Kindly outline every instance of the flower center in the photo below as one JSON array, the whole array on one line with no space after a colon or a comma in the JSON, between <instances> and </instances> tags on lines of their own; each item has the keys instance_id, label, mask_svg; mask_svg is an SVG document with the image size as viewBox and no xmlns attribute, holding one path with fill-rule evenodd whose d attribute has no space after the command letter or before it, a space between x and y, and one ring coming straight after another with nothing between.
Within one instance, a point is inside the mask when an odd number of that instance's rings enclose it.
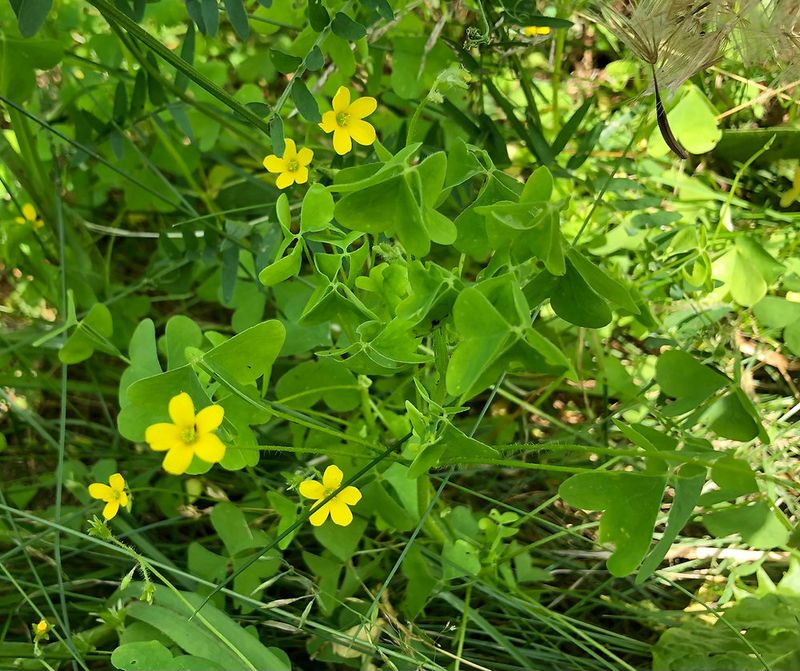
<instances>
[{"instance_id":1,"label":"flower center","mask_svg":"<svg viewBox=\"0 0 800 671\"><path fill-rule=\"evenodd\" d=\"M336 116L336 123L341 127L346 127L349 122L350 114L345 112L339 112Z\"/></svg>"},{"instance_id":2,"label":"flower center","mask_svg":"<svg viewBox=\"0 0 800 671\"><path fill-rule=\"evenodd\" d=\"M286 165L289 172L297 172L300 167L299 163L296 159L292 159L288 161Z\"/></svg>"},{"instance_id":3,"label":"flower center","mask_svg":"<svg viewBox=\"0 0 800 671\"><path fill-rule=\"evenodd\" d=\"M182 441L187 445L196 442L197 438L197 433L194 426L183 429L181 436Z\"/></svg>"}]
</instances>

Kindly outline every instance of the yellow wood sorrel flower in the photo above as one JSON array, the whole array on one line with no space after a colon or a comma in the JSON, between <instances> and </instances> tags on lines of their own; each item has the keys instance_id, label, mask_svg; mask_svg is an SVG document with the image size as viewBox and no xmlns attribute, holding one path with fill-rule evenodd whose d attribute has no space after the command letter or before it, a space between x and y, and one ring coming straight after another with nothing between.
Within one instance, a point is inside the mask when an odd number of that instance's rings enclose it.
<instances>
[{"instance_id":1,"label":"yellow wood sorrel flower","mask_svg":"<svg viewBox=\"0 0 800 671\"><path fill-rule=\"evenodd\" d=\"M282 190L295 183L302 184L307 183L309 174L308 166L313 158L313 150L306 148L301 148L298 152L294 141L286 138L284 152L282 157L273 154L266 157L263 162L264 167L271 173L279 174L275 185Z\"/></svg>"},{"instance_id":2,"label":"yellow wood sorrel flower","mask_svg":"<svg viewBox=\"0 0 800 671\"><path fill-rule=\"evenodd\" d=\"M109 485L101 483L94 483L89 485L88 489L89 493L92 498L104 501L106 504L102 512L103 516L106 520L110 520L116 516L120 507L127 507L129 502L129 497L125 490L126 484L122 475L118 473L114 473L109 478Z\"/></svg>"},{"instance_id":3,"label":"yellow wood sorrel flower","mask_svg":"<svg viewBox=\"0 0 800 671\"><path fill-rule=\"evenodd\" d=\"M214 432L220 425L224 416L224 409L218 405L212 405L204 408L195 414L194 404L189 394L183 392L170 399L168 410L172 423L156 423L146 429L145 440L154 451L167 451L162 466L169 474L180 475L186 471L195 455L201 460L211 463L218 463L225 456L225 445Z\"/></svg>"},{"instance_id":4,"label":"yellow wood sorrel flower","mask_svg":"<svg viewBox=\"0 0 800 671\"><path fill-rule=\"evenodd\" d=\"M45 225L44 224L43 220L39 217L35 209L32 204L26 203L21 207L22 216L15 218L15 222L19 224L31 224L35 231Z\"/></svg>"},{"instance_id":5,"label":"yellow wood sorrel flower","mask_svg":"<svg viewBox=\"0 0 800 671\"><path fill-rule=\"evenodd\" d=\"M332 110L324 113L320 126L325 133L333 133L333 146L338 155L347 154L352 148L352 139L362 145L372 145L376 139L376 133L374 127L363 119L377 109L377 100L372 97L361 97L351 102L349 90L345 86L340 86L332 101Z\"/></svg>"},{"instance_id":6,"label":"yellow wood sorrel flower","mask_svg":"<svg viewBox=\"0 0 800 671\"><path fill-rule=\"evenodd\" d=\"M549 35L551 31L550 27L544 26L529 26L524 28L523 29L523 33L527 36L532 37Z\"/></svg>"},{"instance_id":7,"label":"yellow wood sorrel flower","mask_svg":"<svg viewBox=\"0 0 800 671\"><path fill-rule=\"evenodd\" d=\"M315 480L304 480L299 487L299 491L302 496L318 501L314 504L309 520L313 526L320 526L325 522L329 515L335 524L342 526L347 526L353 521L353 515L348 506L353 506L361 500L362 496L360 490L353 486L347 486L332 499L321 506L318 502L326 498L340 486L343 480L343 472L336 465L330 465L325 470L321 483Z\"/></svg>"},{"instance_id":8,"label":"yellow wood sorrel flower","mask_svg":"<svg viewBox=\"0 0 800 671\"><path fill-rule=\"evenodd\" d=\"M41 637L49 631L50 627L49 623L45 619L41 619L39 622L33 625L33 631L36 636Z\"/></svg>"}]
</instances>

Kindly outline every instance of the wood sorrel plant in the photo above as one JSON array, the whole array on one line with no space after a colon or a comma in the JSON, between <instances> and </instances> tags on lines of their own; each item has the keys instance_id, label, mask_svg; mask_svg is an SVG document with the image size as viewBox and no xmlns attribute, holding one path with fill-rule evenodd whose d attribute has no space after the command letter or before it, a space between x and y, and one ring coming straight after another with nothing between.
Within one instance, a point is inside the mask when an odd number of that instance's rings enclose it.
<instances>
[{"instance_id":1,"label":"wood sorrel plant","mask_svg":"<svg viewBox=\"0 0 800 671\"><path fill-rule=\"evenodd\" d=\"M475 4L320 0L296 3L90 1L14 2L0 8L1 183L9 194L0 228L4 339L0 352L0 419L10 418L5 462L13 476L0 490L3 603L24 604L9 616L14 666L26 669L33 646L52 667L139 669L442 668L638 668L663 628L685 594L665 581L689 558L693 581L713 576L693 597L726 601L769 585L779 565L761 555L740 572L705 558L731 544L790 553L796 516L789 460L782 457L794 409L792 365L777 343L800 356L795 216L796 167L748 129L767 118L756 109L735 129L723 128L738 90L703 87L703 70L724 56L731 36L755 16L793 17L789 4L711 2L603 3L594 11L652 72L659 128L676 153L705 155L684 172L662 156L636 72L587 31L573 7L494 0ZM789 102L777 99L787 123L780 133L796 142ZM769 633L751 642L735 628L765 660L772 652ZM617 626L619 612L639 617L642 633ZM682 92L668 118L660 92ZM582 75L596 52L609 67ZM657 658L681 661L662 640ZM685 644L703 657L700 634ZM782 376L762 372L778 361Z\"/></svg>"}]
</instances>

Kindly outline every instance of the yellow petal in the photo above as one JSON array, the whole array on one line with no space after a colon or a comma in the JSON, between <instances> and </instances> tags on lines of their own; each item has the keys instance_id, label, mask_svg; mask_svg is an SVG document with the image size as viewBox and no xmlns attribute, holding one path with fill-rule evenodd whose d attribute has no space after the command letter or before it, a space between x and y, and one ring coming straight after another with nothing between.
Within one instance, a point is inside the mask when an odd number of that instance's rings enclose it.
<instances>
[{"instance_id":1,"label":"yellow petal","mask_svg":"<svg viewBox=\"0 0 800 671\"><path fill-rule=\"evenodd\" d=\"M37 214L35 209L31 203L27 203L22 206L22 213L24 218L29 221L33 221L37 218Z\"/></svg>"},{"instance_id":2,"label":"yellow petal","mask_svg":"<svg viewBox=\"0 0 800 671\"><path fill-rule=\"evenodd\" d=\"M338 488L341 484L343 479L343 471L335 465L329 465L326 469L323 475L323 485L329 490Z\"/></svg>"},{"instance_id":3,"label":"yellow petal","mask_svg":"<svg viewBox=\"0 0 800 671\"><path fill-rule=\"evenodd\" d=\"M347 112L350 105L350 92L346 87L340 86L335 95L332 101L332 105L333 111L337 114L341 112Z\"/></svg>"},{"instance_id":4,"label":"yellow petal","mask_svg":"<svg viewBox=\"0 0 800 671\"><path fill-rule=\"evenodd\" d=\"M283 189L287 188L293 184L295 180L294 173L288 172L283 172L276 180L276 185L279 189Z\"/></svg>"},{"instance_id":5,"label":"yellow petal","mask_svg":"<svg viewBox=\"0 0 800 671\"><path fill-rule=\"evenodd\" d=\"M285 161L273 154L266 157L263 162L263 166L271 173L279 173L285 171Z\"/></svg>"},{"instance_id":6,"label":"yellow petal","mask_svg":"<svg viewBox=\"0 0 800 671\"><path fill-rule=\"evenodd\" d=\"M286 138L285 141L285 147L283 155L283 160L288 161L296 158L297 152L295 143L292 139Z\"/></svg>"},{"instance_id":7,"label":"yellow petal","mask_svg":"<svg viewBox=\"0 0 800 671\"><path fill-rule=\"evenodd\" d=\"M119 502L116 500L112 500L107 503L104 507L102 513L103 517L107 520L109 520L116 516L120 506Z\"/></svg>"},{"instance_id":8,"label":"yellow petal","mask_svg":"<svg viewBox=\"0 0 800 671\"><path fill-rule=\"evenodd\" d=\"M307 167L300 167L294 174L294 179L297 184L303 184L307 182L309 176L309 172Z\"/></svg>"},{"instance_id":9,"label":"yellow petal","mask_svg":"<svg viewBox=\"0 0 800 671\"><path fill-rule=\"evenodd\" d=\"M336 122L336 113L333 111L326 111L322 116L322 121L319 125L322 130L326 133L330 133L334 131L338 126Z\"/></svg>"},{"instance_id":10,"label":"yellow petal","mask_svg":"<svg viewBox=\"0 0 800 671\"><path fill-rule=\"evenodd\" d=\"M353 140L362 145L370 145L374 143L376 139L376 133L374 127L368 122L361 120L354 120L349 123L348 130Z\"/></svg>"},{"instance_id":11,"label":"yellow petal","mask_svg":"<svg viewBox=\"0 0 800 671\"><path fill-rule=\"evenodd\" d=\"M195 419L195 423L196 429L199 434L209 433L219 427L222 422L224 415L224 408L219 405L213 405L205 407L198 413Z\"/></svg>"},{"instance_id":12,"label":"yellow petal","mask_svg":"<svg viewBox=\"0 0 800 671\"><path fill-rule=\"evenodd\" d=\"M359 489L353 486L347 486L337 495L336 500L352 506L358 503L361 499L362 495Z\"/></svg>"},{"instance_id":13,"label":"yellow petal","mask_svg":"<svg viewBox=\"0 0 800 671\"><path fill-rule=\"evenodd\" d=\"M157 423L147 427L145 434L145 440L149 444L150 448L156 451L165 451L177 446L183 444L181 427L171 423Z\"/></svg>"},{"instance_id":14,"label":"yellow petal","mask_svg":"<svg viewBox=\"0 0 800 671\"><path fill-rule=\"evenodd\" d=\"M314 499L319 499L324 498L325 493L325 489L322 484L315 480L307 479L300 484L298 489L301 495L307 498Z\"/></svg>"},{"instance_id":15,"label":"yellow petal","mask_svg":"<svg viewBox=\"0 0 800 671\"><path fill-rule=\"evenodd\" d=\"M313 158L313 152L311 149L303 147L297 154L297 162L302 166L308 166Z\"/></svg>"},{"instance_id":16,"label":"yellow petal","mask_svg":"<svg viewBox=\"0 0 800 671\"><path fill-rule=\"evenodd\" d=\"M330 515L334 523L340 526L347 526L353 521L353 515L348 506L344 502L339 501L338 497L330 503Z\"/></svg>"},{"instance_id":17,"label":"yellow petal","mask_svg":"<svg viewBox=\"0 0 800 671\"><path fill-rule=\"evenodd\" d=\"M15 219L15 223L20 224L24 224L26 223L26 219L23 217L16 217Z\"/></svg>"},{"instance_id":18,"label":"yellow petal","mask_svg":"<svg viewBox=\"0 0 800 671\"><path fill-rule=\"evenodd\" d=\"M183 427L194 427L195 419L195 415L193 402L188 393L182 392L171 399L169 403L169 415L174 424Z\"/></svg>"},{"instance_id":19,"label":"yellow petal","mask_svg":"<svg viewBox=\"0 0 800 671\"><path fill-rule=\"evenodd\" d=\"M175 475L183 474L189 466L192 460L193 454L191 447L183 446L171 448L167 453L162 463L163 468L169 473Z\"/></svg>"},{"instance_id":20,"label":"yellow petal","mask_svg":"<svg viewBox=\"0 0 800 671\"><path fill-rule=\"evenodd\" d=\"M310 523L314 526L321 526L326 520L329 514L330 510L330 502L315 509L312 513L309 518Z\"/></svg>"},{"instance_id":21,"label":"yellow petal","mask_svg":"<svg viewBox=\"0 0 800 671\"><path fill-rule=\"evenodd\" d=\"M212 433L207 433L198 437L197 441L193 445L195 454L204 461L211 463L218 463L224 457L225 451L225 446L218 436Z\"/></svg>"},{"instance_id":22,"label":"yellow petal","mask_svg":"<svg viewBox=\"0 0 800 671\"><path fill-rule=\"evenodd\" d=\"M125 481L123 477L120 473L113 473L109 478L109 483L112 489L118 492L124 491L125 485Z\"/></svg>"},{"instance_id":23,"label":"yellow petal","mask_svg":"<svg viewBox=\"0 0 800 671\"><path fill-rule=\"evenodd\" d=\"M121 507L126 507L128 504L129 498L127 494L128 493L123 492L121 492L118 500Z\"/></svg>"},{"instance_id":24,"label":"yellow petal","mask_svg":"<svg viewBox=\"0 0 800 671\"><path fill-rule=\"evenodd\" d=\"M333 136L333 145L336 152L340 155L346 155L352 148L352 144L350 135L346 129L337 127Z\"/></svg>"},{"instance_id":25,"label":"yellow petal","mask_svg":"<svg viewBox=\"0 0 800 671\"><path fill-rule=\"evenodd\" d=\"M110 499L113 495L112 489L108 485L100 483L91 483L88 488L89 493L92 498L106 501Z\"/></svg>"},{"instance_id":26,"label":"yellow petal","mask_svg":"<svg viewBox=\"0 0 800 671\"><path fill-rule=\"evenodd\" d=\"M377 100L372 97L366 96L357 99L351 103L348 111L352 118L362 119L372 113L377 109Z\"/></svg>"}]
</instances>

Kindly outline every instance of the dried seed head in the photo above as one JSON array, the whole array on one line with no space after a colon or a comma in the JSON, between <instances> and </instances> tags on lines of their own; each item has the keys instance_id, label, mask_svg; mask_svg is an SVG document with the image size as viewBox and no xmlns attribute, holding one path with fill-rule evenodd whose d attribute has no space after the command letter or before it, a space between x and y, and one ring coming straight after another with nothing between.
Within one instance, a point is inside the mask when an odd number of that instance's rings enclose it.
<instances>
[{"instance_id":1,"label":"dried seed head","mask_svg":"<svg viewBox=\"0 0 800 671\"><path fill-rule=\"evenodd\" d=\"M731 2L692 0L628 0L621 12L613 2L600 2L596 5L600 20L640 58L652 67L661 88L673 92L691 76L707 68L719 59L724 45L737 23L738 15L734 10Z\"/></svg>"}]
</instances>

